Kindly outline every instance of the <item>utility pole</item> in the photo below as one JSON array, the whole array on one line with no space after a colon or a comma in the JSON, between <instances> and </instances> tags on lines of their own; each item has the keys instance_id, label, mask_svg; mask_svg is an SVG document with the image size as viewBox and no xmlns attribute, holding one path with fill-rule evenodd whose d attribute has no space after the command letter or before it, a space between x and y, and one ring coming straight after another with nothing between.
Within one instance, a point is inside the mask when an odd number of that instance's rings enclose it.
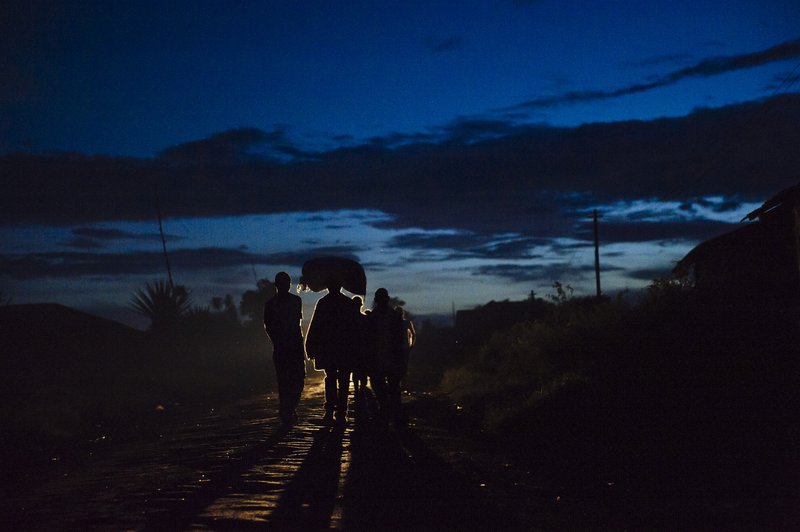
<instances>
[{"instance_id":1,"label":"utility pole","mask_svg":"<svg viewBox=\"0 0 800 532\"><path fill-rule=\"evenodd\" d=\"M162 222L162 216L160 204L160 199L159 194L158 185L156 185L156 202L157 212L159 227L160 234L162 242L163 252L166 264L166 267L168 276L168 280L170 288L174 287L170 264L167 252L166 242Z\"/></svg>"},{"instance_id":2,"label":"utility pole","mask_svg":"<svg viewBox=\"0 0 800 532\"><path fill-rule=\"evenodd\" d=\"M600 299L601 295L600 274L599 247L598 218L602 216L598 214L597 209L594 209L592 213L593 224L594 244L595 269L596 285L596 295L597 299Z\"/></svg>"}]
</instances>

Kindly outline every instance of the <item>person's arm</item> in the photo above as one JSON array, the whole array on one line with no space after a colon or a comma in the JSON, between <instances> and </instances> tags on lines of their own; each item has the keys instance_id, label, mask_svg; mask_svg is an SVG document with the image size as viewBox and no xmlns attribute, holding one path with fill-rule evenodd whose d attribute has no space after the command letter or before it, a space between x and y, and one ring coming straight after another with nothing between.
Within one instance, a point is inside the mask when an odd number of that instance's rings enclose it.
<instances>
[{"instance_id":1,"label":"person's arm","mask_svg":"<svg viewBox=\"0 0 800 532\"><path fill-rule=\"evenodd\" d=\"M298 326L300 334L300 340L304 358L308 358L302 330L303 313L302 310L302 301L299 297L295 300L296 302L295 309L294 313L295 317L298 321Z\"/></svg>"},{"instance_id":2,"label":"person's arm","mask_svg":"<svg viewBox=\"0 0 800 532\"><path fill-rule=\"evenodd\" d=\"M296 318L298 321L302 332L302 322L303 318L302 307L302 300L298 299L296 305Z\"/></svg>"},{"instance_id":3,"label":"person's arm","mask_svg":"<svg viewBox=\"0 0 800 532\"><path fill-rule=\"evenodd\" d=\"M316 357L320 346L323 323L324 319L322 313L319 312L320 303L318 302L312 315L305 340L305 350L308 357L312 359Z\"/></svg>"},{"instance_id":4,"label":"person's arm","mask_svg":"<svg viewBox=\"0 0 800 532\"><path fill-rule=\"evenodd\" d=\"M267 334L271 336L270 334L270 330L269 307L269 302L268 302L264 304L263 319L263 323L264 329Z\"/></svg>"}]
</instances>

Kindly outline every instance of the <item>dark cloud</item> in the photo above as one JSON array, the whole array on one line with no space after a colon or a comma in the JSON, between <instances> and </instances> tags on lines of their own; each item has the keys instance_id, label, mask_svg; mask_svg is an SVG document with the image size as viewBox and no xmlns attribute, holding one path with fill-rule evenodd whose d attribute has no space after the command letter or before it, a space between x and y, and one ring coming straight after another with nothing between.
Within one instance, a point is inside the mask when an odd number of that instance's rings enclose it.
<instances>
[{"instance_id":1,"label":"dark cloud","mask_svg":"<svg viewBox=\"0 0 800 532\"><path fill-rule=\"evenodd\" d=\"M670 275L671 270L674 265L670 266L666 266L663 268L654 268L630 270L626 272L626 275L631 278L639 280L650 281Z\"/></svg>"},{"instance_id":2,"label":"dark cloud","mask_svg":"<svg viewBox=\"0 0 800 532\"><path fill-rule=\"evenodd\" d=\"M371 274L377 273L378 272L391 271L392 268L390 264L382 263L371 261L360 261L365 270Z\"/></svg>"},{"instance_id":3,"label":"dark cloud","mask_svg":"<svg viewBox=\"0 0 800 532\"><path fill-rule=\"evenodd\" d=\"M122 230L99 227L80 227L72 230L71 233L77 237L89 238L99 240L149 240L160 239L160 235L156 233L134 233ZM176 235L164 235L169 240L181 240L184 238Z\"/></svg>"},{"instance_id":4,"label":"dark cloud","mask_svg":"<svg viewBox=\"0 0 800 532\"><path fill-rule=\"evenodd\" d=\"M478 257L497 259L512 259L537 258L541 255L531 253L531 248L536 245L542 244L544 240L536 238L515 238L515 239L493 242L489 244L473 250Z\"/></svg>"},{"instance_id":5,"label":"dark cloud","mask_svg":"<svg viewBox=\"0 0 800 532\"><path fill-rule=\"evenodd\" d=\"M395 236L388 243L389 247L405 249L439 249L466 250L485 243L490 238L486 235L481 235L471 232L461 232L449 234L418 232L416 233L409 233Z\"/></svg>"},{"instance_id":6,"label":"dark cloud","mask_svg":"<svg viewBox=\"0 0 800 532\"><path fill-rule=\"evenodd\" d=\"M800 39L782 43L767 49L756 52L731 56L722 56L706 59L698 62L693 65L676 70L641 83L637 83L611 90L600 90L572 91L557 95L532 99L513 106L509 110L550 108L556 106L604 100L640 93L671 85L688 78L716 76L723 73L750 68L774 62L786 60L800 56Z\"/></svg>"},{"instance_id":7,"label":"dark cloud","mask_svg":"<svg viewBox=\"0 0 800 532\"><path fill-rule=\"evenodd\" d=\"M547 244L548 240L531 237L517 236L510 237L470 232L463 232L450 234L428 233L421 232L403 234L392 238L387 245L392 248L423 251L406 259L412 262L419 260L442 260L441 253L446 253L445 259L482 258L491 259L528 259L536 257L530 251L534 246ZM434 254L428 254L424 252L437 252Z\"/></svg>"},{"instance_id":8,"label":"dark cloud","mask_svg":"<svg viewBox=\"0 0 800 532\"><path fill-rule=\"evenodd\" d=\"M165 149L159 153L159 157L166 160L182 162L201 162L205 161L222 162L240 162L244 154L253 147L268 142L270 135L263 131L255 128L239 128L216 134L208 138L184 143Z\"/></svg>"},{"instance_id":9,"label":"dark cloud","mask_svg":"<svg viewBox=\"0 0 800 532\"><path fill-rule=\"evenodd\" d=\"M787 92L800 80L800 62L791 71L778 75L773 78L772 82L767 85L766 89L774 92L772 93Z\"/></svg>"},{"instance_id":10,"label":"dark cloud","mask_svg":"<svg viewBox=\"0 0 800 532\"><path fill-rule=\"evenodd\" d=\"M796 182L800 159L800 95L789 94L762 101L715 109L702 109L682 118L593 124L572 128L536 126L517 127L507 122L462 119L431 135L438 139L392 147L373 143L324 152L315 160L284 162L249 160L235 164L174 164L161 158L149 160L73 155L9 155L0 158L4 194L0 195L0 223L74 224L118 220L154 220L158 198L165 216L212 216L260 213L370 209L389 213L390 219L364 222L383 228L457 229L485 235L512 233L541 238L574 236L575 226L587 209L620 201L643 199L677 201L690 205L707 195L742 201L760 201ZM318 217L310 220L337 224L336 218ZM98 233L84 233L84 238L102 239Z\"/></svg>"},{"instance_id":11,"label":"dark cloud","mask_svg":"<svg viewBox=\"0 0 800 532\"><path fill-rule=\"evenodd\" d=\"M501 264L480 266L473 271L473 275L480 276L492 276L504 278L513 282L547 282L562 281L575 278L577 274L583 274L594 271L594 266L578 266L567 263L543 263L525 264L505 263Z\"/></svg>"},{"instance_id":12,"label":"dark cloud","mask_svg":"<svg viewBox=\"0 0 800 532\"><path fill-rule=\"evenodd\" d=\"M729 212L733 211L737 209L741 206L741 202L736 200L725 200L712 206L712 210L719 213Z\"/></svg>"},{"instance_id":13,"label":"dark cloud","mask_svg":"<svg viewBox=\"0 0 800 532\"><path fill-rule=\"evenodd\" d=\"M44 278L68 278L86 276L114 276L136 274L162 274L164 270L164 258L162 252L138 252L108 253L74 252L56 252L34 253L20 256L0 255L0 275L20 280ZM168 255L174 272L185 272L201 270L215 270L228 267L266 265L289 265L300 267L304 261L317 256L336 255L357 259L358 248L351 246L335 246L311 248L295 252L259 254L237 249L213 247L174 250Z\"/></svg>"},{"instance_id":14,"label":"dark cloud","mask_svg":"<svg viewBox=\"0 0 800 532\"><path fill-rule=\"evenodd\" d=\"M521 127L510 121L488 117L459 117L439 129L442 133L441 137L445 142L452 143L472 143L484 140L507 136L523 131L528 133L532 130L530 126Z\"/></svg>"},{"instance_id":15,"label":"dark cloud","mask_svg":"<svg viewBox=\"0 0 800 532\"><path fill-rule=\"evenodd\" d=\"M376 150L385 149L392 149L400 146L404 146L412 144L427 143L431 143L436 142L442 139L442 135L438 133L432 133L423 132L409 133L395 132L385 135L371 137L368 141L368 145ZM354 147L357 150L364 148Z\"/></svg>"},{"instance_id":16,"label":"dark cloud","mask_svg":"<svg viewBox=\"0 0 800 532\"><path fill-rule=\"evenodd\" d=\"M369 144L375 148L392 149L423 144L438 145L465 144L473 144L480 141L508 136L519 133L529 134L537 127L529 125L519 125L518 121L528 117L526 113L505 113L500 117L493 115L460 116L443 125L429 128L426 132L405 133L397 132L381 136L376 136L369 139ZM550 126L542 125L541 130L548 130Z\"/></svg>"},{"instance_id":17,"label":"dark cloud","mask_svg":"<svg viewBox=\"0 0 800 532\"><path fill-rule=\"evenodd\" d=\"M743 203L743 199L735 196L716 201L713 201L707 198L694 198L688 201L681 203L679 207L682 211L691 212L695 211L697 206L699 207L710 210L717 213L724 213L734 211L740 208Z\"/></svg>"},{"instance_id":18,"label":"dark cloud","mask_svg":"<svg viewBox=\"0 0 800 532\"><path fill-rule=\"evenodd\" d=\"M613 221L609 222L601 220L599 224L599 236L601 241L605 243L612 243L683 240L688 241L701 241L724 233L736 228L737 224L703 220L671 221L637 221L633 223ZM592 227L588 224L578 230L577 237L588 241L593 239Z\"/></svg>"},{"instance_id":19,"label":"dark cloud","mask_svg":"<svg viewBox=\"0 0 800 532\"><path fill-rule=\"evenodd\" d=\"M430 37L425 39L424 44L429 50L435 53L442 53L462 48L464 45L464 40L458 36L451 36L443 38L438 38Z\"/></svg>"},{"instance_id":20,"label":"dark cloud","mask_svg":"<svg viewBox=\"0 0 800 532\"><path fill-rule=\"evenodd\" d=\"M263 256L263 264L280 265L290 265L300 268L304 262L314 257L331 256L338 256L359 261L359 253L364 251L362 247L347 245L337 246L315 247L297 251L272 253Z\"/></svg>"},{"instance_id":21,"label":"dark cloud","mask_svg":"<svg viewBox=\"0 0 800 532\"><path fill-rule=\"evenodd\" d=\"M96 239L113 240L133 238L137 236L132 233L115 229L84 227L72 229L72 234L78 237L82 237Z\"/></svg>"},{"instance_id":22,"label":"dark cloud","mask_svg":"<svg viewBox=\"0 0 800 532\"><path fill-rule=\"evenodd\" d=\"M77 237L73 237L67 241L66 246L77 249L97 249L105 247L105 245L93 239L89 238Z\"/></svg>"},{"instance_id":23,"label":"dark cloud","mask_svg":"<svg viewBox=\"0 0 800 532\"><path fill-rule=\"evenodd\" d=\"M99 227L79 227L71 231L73 237L67 242L67 246L78 249L97 249L105 247L107 241L142 240L160 240L160 235L156 233L135 233L114 229ZM165 238L170 241L176 241L184 239L183 237L172 235L165 235Z\"/></svg>"},{"instance_id":24,"label":"dark cloud","mask_svg":"<svg viewBox=\"0 0 800 532\"><path fill-rule=\"evenodd\" d=\"M691 54L683 53L676 53L674 54L665 54L646 58L636 62L626 63L628 66L637 67L650 67L666 65L674 65L687 62L691 60L693 56Z\"/></svg>"},{"instance_id":25,"label":"dark cloud","mask_svg":"<svg viewBox=\"0 0 800 532\"><path fill-rule=\"evenodd\" d=\"M198 163L231 164L243 163L252 160L282 158L302 159L313 157L312 153L299 148L289 139L285 128L277 128L269 133L256 128L238 128L216 134L208 138L185 143L165 149L158 154L160 158L167 161L183 163Z\"/></svg>"}]
</instances>

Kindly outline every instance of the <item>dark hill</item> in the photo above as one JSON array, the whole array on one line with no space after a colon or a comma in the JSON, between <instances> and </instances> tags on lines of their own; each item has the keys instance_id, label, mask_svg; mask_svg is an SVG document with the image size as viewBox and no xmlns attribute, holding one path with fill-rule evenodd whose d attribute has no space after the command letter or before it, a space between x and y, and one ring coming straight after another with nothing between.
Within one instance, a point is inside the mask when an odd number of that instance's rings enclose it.
<instances>
[{"instance_id":1,"label":"dark hill","mask_svg":"<svg viewBox=\"0 0 800 532\"><path fill-rule=\"evenodd\" d=\"M2 392L14 391L21 392L30 386L49 384L59 385L81 384L93 386L98 384L95 379L104 377L124 363L132 360L141 350L145 333L116 322L95 316L58 304L31 304L27 305L11 305L0 308L0 342L4 353L0 359L0 370L2 374Z\"/></svg>"},{"instance_id":2,"label":"dark hill","mask_svg":"<svg viewBox=\"0 0 800 532\"><path fill-rule=\"evenodd\" d=\"M6 431L26 433L30 431L55 435L67 435L84 429L127 400L133 390L141 388L142 380L138 376L146 364L145 334L130 327L57 304L32 304L0 306L0 401L0 422Z\"/></svg>"},{"instance_id":3,"label":"dark hill","mask_svg":"<svg viewBox=\"0 0 800 532\"><path fill-rule=\"evenodd\" d=\"M459 310L456 315L455 326L456 341L463 347L477 347L484 343L496 332L507 330L517 323L542 319L551 308L551 304L539 298L531 298L521 301L491 301L486 304L470 310Z\"/></svg>"}]
</instances>

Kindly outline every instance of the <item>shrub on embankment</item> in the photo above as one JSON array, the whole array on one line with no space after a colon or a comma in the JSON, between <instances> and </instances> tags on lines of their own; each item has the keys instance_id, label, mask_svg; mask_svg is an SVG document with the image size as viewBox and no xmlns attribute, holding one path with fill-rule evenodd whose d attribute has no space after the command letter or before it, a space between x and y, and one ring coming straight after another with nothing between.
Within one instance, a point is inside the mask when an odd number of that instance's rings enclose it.
<instances>
[{"instance_id":1,"label":"shrub on embankment","mask_svg":"<svg viewBox=\"0 0 800 532\"><path fill-rule=\"evenodd\" d=\"M727 490L772 497L778 492L799 488L797 480L786 475L800 464L796 448L799 398L800 336L796 309L764 302L730 302L699 295L670 284L654 286L637 304L629 305L622 300L593 303L566 300L555 303L547 316L497 332L490 340L466 354L463 362L446 370L440 387L481 420L483 427L523 462L517 464L536 471L543 482L580 485L611 482L618 486L655 489L681 496L706 489L714 493Z\"/></svg>"},{"instance_id":2,"label":"shrub on embankment","mask_svg":"<svg viewBox=\"0 0 800 532\"><path fill-rule=\"evenodd\" d=\"M695 294L670 283L655 284L633 305L621 297L615 299L569 298L561 290L544 314L534 320L520 321L497 331L479 344L467 346L451 346L460 354L450 357L440 388L467 407L495 412L494 418L485 420L489 426L502 422L502 415L512 415L525 404L530 405L567 382L587 381L606 390L680 390L685 394L712 386L720 392L740 393L744 390L785 387L790 376L795 375L799 332L795 309L763 304L722 302Z\"/></svg>"},{"instance_id":3,"label":"shrub on embankment","mask_svg":"<svg viewBox=\"0 0 800 532\"><path fill-rule=\"evenodd\" d=\"M568 383L585 381L593 377L619 343L619 329L629 308L625 301L604 299L598 302L588 299L572 299L565 296L562 290L561 298L550 304L539 319L519 322L496 332L482 345L466 348L462 363L446 370L440 388L474 412L479 412L487 429L493 429L520 411L531 407L540 399Z\"/></svg>"}]
</instances>

